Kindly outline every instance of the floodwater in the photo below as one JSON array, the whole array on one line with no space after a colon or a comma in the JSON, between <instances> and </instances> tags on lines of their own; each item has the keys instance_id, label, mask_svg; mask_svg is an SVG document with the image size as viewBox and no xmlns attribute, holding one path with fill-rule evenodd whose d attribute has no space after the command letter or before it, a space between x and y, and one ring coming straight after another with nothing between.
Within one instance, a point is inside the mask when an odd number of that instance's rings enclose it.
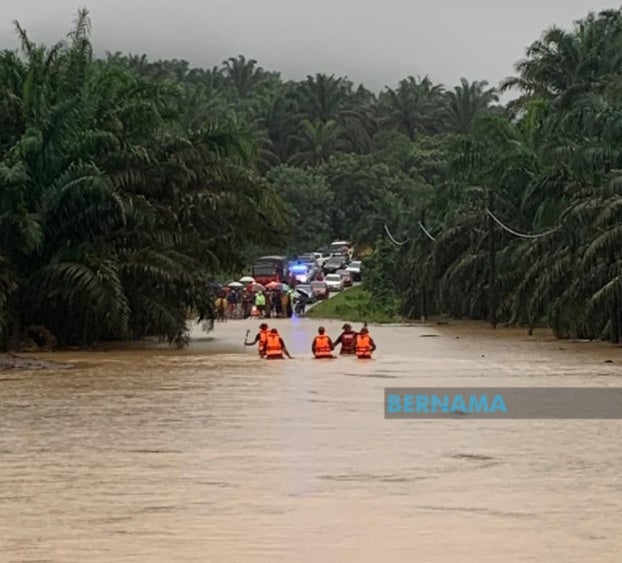
<instances>
[{"instance_id":1,"label":"floodwater","mask_svg":"<svg viewBox=\"0 0 622 563\"><path fill-rule=\"evenodd\" d=\"M36 563L323 562L474 562L610 563L622 560L622 421L383 420L383 388L389 386L620 386L622 354L612 347L529 338L523 333L460 330L441 327L370 327L379 349L372 363L346 358L320 362L309 358L309 345L318 322L282 319L277 322L295 360L278 362L259 361L254 348L241 346L247 329L255 330L258 322L236 321L216 325L215 340L199 339L183 351L162 348L100 352L67 352L50 357L71 363L71 369L0 373L0 561ZM340 323L326 322L328 332L336 337Z\"/></svg>"}]
</instances>

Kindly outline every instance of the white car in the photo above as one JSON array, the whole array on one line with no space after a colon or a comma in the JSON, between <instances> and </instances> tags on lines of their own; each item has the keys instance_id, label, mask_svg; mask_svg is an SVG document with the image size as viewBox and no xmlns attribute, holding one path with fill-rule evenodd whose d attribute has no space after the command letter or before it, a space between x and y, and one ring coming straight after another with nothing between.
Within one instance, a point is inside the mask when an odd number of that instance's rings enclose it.
<instances>
[{"instance_id":1,"label":"white car","mask_svg":"<svg viewBox=\"0 0 622 563\"><path fill-rule=\"evenodd\" d=\"M312 253L316 259L316 263L319 267L323 266L328 257L318 252L314 252Z\"/></svg>"},{"instance_id":2,"label":"white car","mask_svg":"<svg viewBox=\"0 0 622 563\"><path fill-rule=\"evenodd\" d=\"M329 291L342 291L344 288L344 283L341 274L328 274L323 278L327 286Z\"/></svg>"}]
</instances>

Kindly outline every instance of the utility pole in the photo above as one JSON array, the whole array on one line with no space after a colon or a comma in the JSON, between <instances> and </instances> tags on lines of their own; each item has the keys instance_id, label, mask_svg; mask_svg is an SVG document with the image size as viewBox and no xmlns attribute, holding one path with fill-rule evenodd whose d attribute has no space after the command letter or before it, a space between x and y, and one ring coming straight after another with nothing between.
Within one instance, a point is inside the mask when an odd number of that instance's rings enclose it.
<instances>
[{"instance_id":1,"label":"utility pole","mask_svg":"<svg viewBox=\"0 0 622 563\"><path fill-rule=\"evenodd\" d=\"M421 294L421 318L422 322L426 322L428 317L427 290L427 273L421 269L422 274L420 290ZM426 235L422 239L422 261L428 253L429 244ZM420 218L421 224L424 228L426 227L425 222L425 209L422 209Z\"/></svg>"},{"instance_id":2,"label":"utility pole","mask_svg":"<svg viewBox=\"0 0 622 563\"><path fill-rule=\"evenodd\" d=\"M610 303L610 339L612 343L619 344L620 340L620 317L618 293L618 289L614 288ZM610 249L608 253L609 263L615 265L616 257L613 249Z\"/></svg>"},{"instance_id":3,"label":"utility pole","mask_svg":"<svg viewBox=\"0 0 622 563\"><path fill-rule=\"evenodd\" d=\"M495 233L495 226L492 216L489 215L488 219L489 239L489 296L490 300L489 307L490 308L489 315L493 329L496 329L497 323L497 305L496 270L496 256ZM494 196L493 192L490 188L488 191L488 208L491 213L494 213Z\"/></svg>"}]
</instances>

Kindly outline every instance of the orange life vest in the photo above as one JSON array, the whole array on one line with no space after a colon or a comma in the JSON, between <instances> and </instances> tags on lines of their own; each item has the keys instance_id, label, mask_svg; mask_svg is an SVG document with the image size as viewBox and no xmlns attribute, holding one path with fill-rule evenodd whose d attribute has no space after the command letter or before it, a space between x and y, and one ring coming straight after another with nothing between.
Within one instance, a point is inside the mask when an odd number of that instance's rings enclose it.
<instances>
[{"instance_id":1,"label":"orange life vest","mask_svg":"<svg viewBox=\"0 0 622 563\"><path fill-rule=\"evenodd\" d=\"M280 342L280 335L277 333L268 333L266 342L265 353L267 358L283 358L283 348Z\"/></svg>"},{"instance_id":2,"label":"orange life vest","mask_svg":"<svg viewBox=\"0 0 622 563\"><path fill-rule=\"evenodd\" d=\"M266 347L266 343L268 340L268 329L266 328L262 328L259 332L259 347L260 351L261 349Z\"/></svg>"},{"instance_id":3,"label":"orange life vest","mask_svg":"<svg viewBox=\"0 0 622 563\"><path fill-rule=\"evenodd\" d=\"M358 334L356 341L356 356L359 358L367 359L371 358L371 337L367 334Z\"/></svg>"},{"instance_id":4,"label":"orange life vest","mask_svg":"<svg viewBox=\"0 0 622 563\"><path fill-rule=\"evenodd\" d=\"M316 358L328 358L332 357L331 351L330 340L327 335L319 335L314 338L315 350L314 354Z\"/></svg>"}]
</instances>

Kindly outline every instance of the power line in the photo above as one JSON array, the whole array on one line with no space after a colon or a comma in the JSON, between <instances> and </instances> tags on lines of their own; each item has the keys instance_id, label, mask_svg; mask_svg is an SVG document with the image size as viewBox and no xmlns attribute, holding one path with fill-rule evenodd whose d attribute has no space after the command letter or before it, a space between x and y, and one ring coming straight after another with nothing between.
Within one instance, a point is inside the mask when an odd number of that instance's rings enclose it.
<instances>
[{"instance_id":1,"label":"power line","mask_svg":"<svg viewBox=\"0 0 622 563\"><path fill-rule=\"evenodd\" d=\"M538 234L530 234L520 233L510 228L505 225L492 213L488 207L485 207L485 210L490 217L502 228L513 235L521 238L532 239L540 238L548 235L557 231L561 228L561 224L555 228L545 232Z\"/></svg>"},{"instance_id":2,"label":"power line","mask_svg":"<svg viewBox=\"0 0 622 563\"><path fill-rule=\"evenodd\" d=\"M423 222L419 221L418 224L421 229L426 235L427 237L433 241L436 241L435 237L432 236L422 223Z\"/></svg>"},{"instance_id":3,"label":"power line","mask_svg":"<svg viewBox=\"0 0 622 563\"><path fill-rule=\"evenodd\" d=\"M485 207L486 213L503 229L509 233L517 237L527 239L535 239L547 236L561 229L563 225L559 225L553 229L546 231L542 233L534 234L521 233L512 229L503 223L492 213L488 207ZM428 231L421 221L419 221L418 226L429 239L436 242L436 238ZM384 228L391 241L395 244L401 246L407 243L408 239L402 242L397 241L392 235L385 224Z\"/></svg>"},{"instance_id":4,"label":"power line","mask_svg":"<svg viewBox=\"0 0 622 563\"><path fill-rule=\"evenodd\" d=\"M385 230L391 241L395 244L399 246L401 246L407 243L408 242L408 238L407 240L402 242L398 242L391 234L387 226L385 224L384 226Z\"/></svg>"}]
</instances>

